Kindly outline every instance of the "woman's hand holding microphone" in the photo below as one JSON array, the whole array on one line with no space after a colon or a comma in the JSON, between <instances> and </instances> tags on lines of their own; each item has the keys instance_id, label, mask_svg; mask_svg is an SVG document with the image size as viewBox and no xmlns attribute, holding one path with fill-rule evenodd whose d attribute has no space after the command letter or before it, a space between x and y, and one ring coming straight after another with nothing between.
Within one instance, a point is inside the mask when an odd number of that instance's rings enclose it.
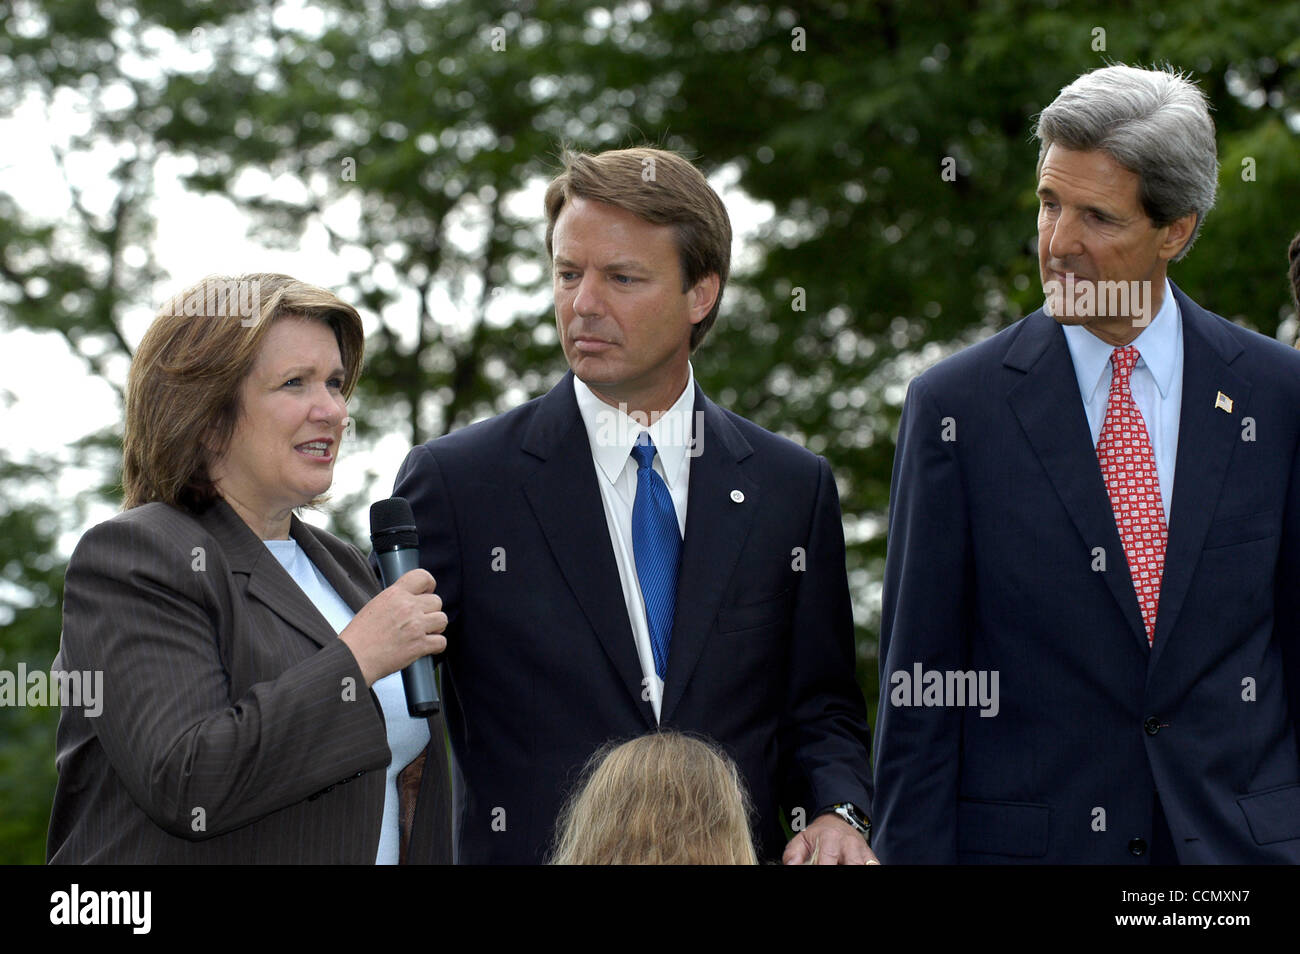
<instances>
[{"instance_id":1,"label":"woman's hand holding microphone","mask_svg":"<svg viewBox=\"0 0 1300 954\"><path fill-rule=\"evenodd\" d=\"M443 634L449 621L435 592L435 580L426 570L417 568L408 572L369 601L340 634L356 658L367 685L372 686L378 679L404 668L421 657L443 652L448 644Z\"/></svg>"}]
</instances>

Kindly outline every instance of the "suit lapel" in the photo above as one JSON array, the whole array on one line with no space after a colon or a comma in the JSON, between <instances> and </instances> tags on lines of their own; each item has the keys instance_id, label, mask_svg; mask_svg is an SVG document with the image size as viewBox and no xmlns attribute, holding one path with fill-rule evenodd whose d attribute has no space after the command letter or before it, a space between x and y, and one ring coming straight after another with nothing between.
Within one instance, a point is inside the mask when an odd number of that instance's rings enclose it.
<instances>
[{"instance_id":1,"label":"suit lapel","mask_svg":"<svg viewBox=\"0 0 1300 954\"><path fill-rule=\"evenodd\" d=\"M358 580L353 577L318 538L310 526L293 516L291 520L290 536L299 543L305 554L354 613L359 612L379 588L379 582L372 577L368 580Z\"/></svg>"},{"instance_id":2,"label":"suit lapel","mask_svg":"<svg viewBox=\"0 0 1300 954\"><path fill-rule=\"evenodd\" d=\"M1219 325L1215 319L1174 287L1173 291L1182 317L1184 348L1183 383L1175 474L1165 563L1153 647L1153 668L1177 621L1219 499L1232 452L1241 436L1241 417L1249 414L1250 384L1228 366L1243 350ZM1219 391L1233 399L1233 412L1227 413L1214 407Z\"/></svg>"},{"instance_id":3,"label":"suit lapel","mask_svg":"<svg viewBox=\"0 0 1300 954\"><path fill-rule=\"evenodd\" d=\"M247 595L267 606L286 623L323 648L337 638L335 631L261 541L236 513L223 500L218 500L199 517L199 521L221 545L232 572L247 577ZM351 596L340 590L340 595L352 605Z\"/></svg>"},{"instance_id":4,"label":"suit lapel","mask_svg":"<svg viewBox=\"0 0 1300 954\"><path fill-rule=\"evenodd\" d=\"M1024 319L1023 328L1004 357L1004 365L1025 373L1008 391L1008 401L1078 531L1086 552L1101 545L1107 557L1107 571L1101 574L1143 649L1147 647L1146 632L1085 414L1072 361L1063 331L1051 317L1040 310Z\"/></svg>"},{"instance_id":5,"label":"suit lapel","mask_svg":"<svg viewBox=\"0 0 1300 954\"><path fill-rule=\"evenodd\" d=\"M670 720L691 678L749 534L754 515L763 504L760 488L744 474L740 463L754 452L751 446L717 406L707 399L697 384L695 394L694 429L703 425L703 435L693 432L699 454L691 459L686 526L679 571L676 605L661 712L661 723ZM731 496L738 489L743 495L743 502L737 504Z\"/></svg>"},{"instance_id":6,"label":"suit lapel","mask_svg":"<svg viewBox=\"0 0 1300 954\"><path fill-rule=\"evenodd\" d=\"M544 535L550 551L583 612L649 728L655 725L653 710L642 696L642 675L607 526L588 437L576 404L571 371L543 398L525 436L521 449L542 461L536 472L525 482L524 493Z\"/></svg>"}]
</instances>

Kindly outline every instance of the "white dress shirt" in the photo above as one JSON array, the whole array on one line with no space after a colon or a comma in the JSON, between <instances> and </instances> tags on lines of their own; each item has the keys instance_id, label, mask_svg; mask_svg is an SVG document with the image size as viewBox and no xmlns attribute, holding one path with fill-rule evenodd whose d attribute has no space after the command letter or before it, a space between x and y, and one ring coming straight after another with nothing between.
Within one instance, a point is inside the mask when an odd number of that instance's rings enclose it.
<instances>
[{"instance_id":1,"label":"white dress shirt","mask_svg":"<svg viewBox=\"0 0 1300 954\"><path fill-rule=\"evenodd\" d=\"M684 537L688 498L694 393L693 369L688 369L687 385L672 407L647 427L599 398L581 380L574 378L575 396L588 436L607 526L643 676L643 686L658 721L663 693L663 683L656 674L646 613L635 561L632 533L632 514L636 494L638 465L630 453L642 431L647 431L657 450L652 467L665 481L673 502L680 532Z\"/></svg>"},{"instance_id":2,"label":"white dress shirt","mask_svg":"<svg viewBox=\"0 0 1300 954\"><path fill-rule=\"evenodd\" d=\"M1166 278L1162 305L1154 318L1130 344L1138 349L1140 357L1130 377L1130 391L1145 423L1154 454L1162 504L1167 526L1169 521L1175 474L1183 377L1183 340L1180 313ZM1113 369L1110 360L1114 348L1083 327L1063 326L1095 449L1103 428Z\"/></svg>"}]
</instances>

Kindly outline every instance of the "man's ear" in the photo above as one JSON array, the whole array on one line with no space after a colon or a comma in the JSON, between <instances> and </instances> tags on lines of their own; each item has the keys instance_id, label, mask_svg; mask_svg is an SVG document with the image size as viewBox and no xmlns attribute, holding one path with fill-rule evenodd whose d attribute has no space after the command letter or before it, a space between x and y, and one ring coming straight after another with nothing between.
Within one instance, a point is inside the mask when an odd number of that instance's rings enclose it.
<instances>
[{"instance_id":1,"label":"man's ear","mask_svg":"<svg viewBox=\"0 0 1300 954\"><path fill-rule=\"evenodd\" d=\"M1171 260L1181 252L1191 238L1197 222L1197 214L1192 212L1176 220L1164 227L1166 231L1165 238L1158 251L1159 257L1163 260L1167 261Z\"/></svg>"},{"instance_id":2,"label":"man's ear","mask_svg":"<svg viewBox=\"0 0 1300 954\"><path fill-rule=\"evenodd\" d=\"M720 280L717 273L709 273L693 286L688 293L690 300L690 320L691 324L697 324L705 318L712 309L718 298L720 287Z\"/></svg>"}]
</instances>

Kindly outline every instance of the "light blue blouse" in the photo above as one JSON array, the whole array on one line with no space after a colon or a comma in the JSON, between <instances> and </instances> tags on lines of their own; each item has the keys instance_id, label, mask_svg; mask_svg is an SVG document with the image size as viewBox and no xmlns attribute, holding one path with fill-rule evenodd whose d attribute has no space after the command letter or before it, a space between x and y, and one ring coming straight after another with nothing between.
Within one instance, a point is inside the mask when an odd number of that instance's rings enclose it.
<instances>
[{"instance_id":1,"label":"light blue blouse","mask_svg":"<svg viewBox=\"0 0 1300 954\"><path fill-rule=\"evenodd\" d=\"M420 754L431 740L427 722L424 718L412 718L407 712L401 675L399 671L379 679L372 687L381 705L392 758L387 769L380 841L375 864L398 864L400 839L397 774ZM280 563L336 631L340 633L356 615L311 561L295 540L263 540Z\"/></svg>"}]
</instances>

